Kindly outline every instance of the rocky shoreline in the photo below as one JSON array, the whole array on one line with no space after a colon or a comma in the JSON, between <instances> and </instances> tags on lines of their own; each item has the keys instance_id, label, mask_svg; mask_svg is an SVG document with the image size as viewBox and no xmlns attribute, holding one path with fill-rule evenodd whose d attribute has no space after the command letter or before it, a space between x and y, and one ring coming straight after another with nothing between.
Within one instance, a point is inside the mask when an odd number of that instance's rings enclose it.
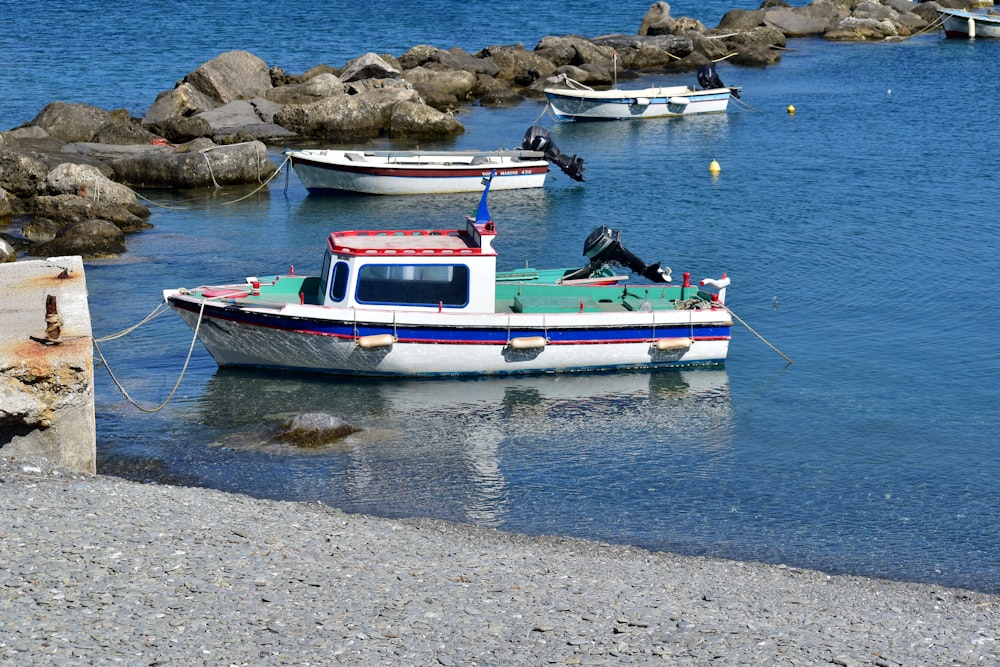
<instances>
[{"instance_id":1,"label":"rocky shoreline","mask_svg":"<svg viewBox=\"0 0 1000 667\"><path fill-rule=\"evenodd\" d=\"M75 665L104 663L262 665L293 664L533 665L548 664L794 665L897 666L999 664L1000 596L928 585L839 576L784 566L679 556L580 540L523 536L432 520L392 520L347 514L316 504L266 501L202 489L144 484L65 471L41 461L0 458L0 532L5 554L0 564L0 664Z\"/></svg>"},{"instance_id":2,"label":"rocky shoreline","mask_svg":"<svg viewBox=\"0 0 1000 667\"><path fill-rule=\"evenodd\" d=\"M692 72L704 64L724 60L734 65L760 67L778 62L789 38L811 37L842 41L879 41L905 38L934 27L938 6L976 6L987 0L943 0L917 3L907 0L817 0L796 8L781 0L765 0L758 10L730 10L712 30L693 18L672 16L666 1L651 5L635 35L545 37L530 51L521 44L488 46L475 53L418 44L400 56L366 53L339 69L323 64L301 74L290 74L243 50L224 53L184 76L172 89L161 92L141 119L122 109L109 111L81 103L51 102L30 122L0 134L0 218L23 223L20 236L0 234L0 261L15 261L18 255L46 256L79 254L87 258L114 256L126 251L126 234L147 228L150 212L131 188L187 189L241 185L262 188L279 168L268 158L267 145L303 142L356 142L383 136L398 141L453 137L465 130L456 116L467 105L508 105L543 97L543 88L557 86L567 77L594 88L653 72Z\"/></svg>"}]
</instances>

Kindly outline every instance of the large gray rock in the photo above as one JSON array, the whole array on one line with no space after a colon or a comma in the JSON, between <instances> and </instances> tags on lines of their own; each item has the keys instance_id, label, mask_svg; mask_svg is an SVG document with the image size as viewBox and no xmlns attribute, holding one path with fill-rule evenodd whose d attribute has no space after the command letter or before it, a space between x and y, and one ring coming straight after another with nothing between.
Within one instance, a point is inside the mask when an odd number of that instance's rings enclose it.
<instances>
[{"instance_id":1,"label":"large gray rock","mask_svg":"<svg viewBox=\"0 0 1000 667\"><path fill-rule=\"evenodd\" d=\"M0 238L0 263L7 263L17 261L16 252L12 245L4 239Z\"/></svg>"},{"instance_id":2,"label":"large gray rock","mask_svg":"<svg viewBox=\"0 0 1000 667\"><path fill-rule=\"evenodd\" d=\"M464 127L449 114L440 112L422 103L406 101L395 105L392 109L389 125L389 135L393 138L449 137L458 135L464 132Z\"/></svg>"},{"instance_id":3,"label":"large gray rock","mask_svg":"<svg viewBox=\"0 0 1000 667\"><path fill-rule=\"evenodd\" d=\"M38 196L33 202L33 210L36 220L51 220L63 226L91 219L101 219L109 222L125 232L135 232L152 227L146 220L150 215L149 209L139 204L116 204L98 201L72 194ZM36 239L41 238L43 232L38 232L32 237Z\"/></svg>"},{"instance_id":4,"label":"large gray rock","mask_svg":"<svg viewBox=\"0 0 1000 667\"><path fill-rule=\"evenodd\" d=\"M534 53L544 58L556 66L567 65L580 66L586 64L598 64L608 68L612 66L615 51L614 47L599 44L579 36L550 36L542 39L535 48Z\"/></svg>"},{"instance_id":5,"label":"large gray rock","mask_svg":"<svg viewBox=\"0 0 1000 667\"><path fill-rule=\"evenodd\" d=\"M9 195L6 190L0 187L0 221L9 219L12 215L13 211Z\"/></svg>"},{"instance_id":6,"label":"large gray rock","mask_svg":"<svg viewBox=\"0 0 1000 667\"><path fill-rule=\"evenodd\" d=\"M828 29L829 19L805 15L804 13L791 9L780 8L767 10L764 15L764 25L777 28L787 37L803 37L823 34Z\"/></svg>"},{"instance_id":7,"label":"large gray rock","mask_svg":"<svg viewBox=\"0 0 1000 667\"><path fill-rule=\"evenodd\" d=\"M146 113L142 121L143 125L154 127L154 132L157 125L169 119L188 117L214 108L219 104L206 94L197 89L194 85L188 82L181 82L175 88L160 93Z\"/></svg>"},{"instance_id":8,"label":"large gray rock","mask_svg":"<svg viewBox=\"0 0 1000 667\"><path fill-rule=\"evenodd\" d=\"M492 76L485 74L477 74L476 81L472 91L472 96L484 105L491 105L495 106L518 103L524 98L512 89L507 83L498 80Z\"/></svg>"},{"instance_id":9,"label":"large gray rock","mask_svg":"<svg viewBox=\"0 0 1000 667\"><path fill-rule=\"evenodd\" d=\"M872 18L858 18L851 16L839 22L835 27L824 34L825 39L836 41L881 41L889 37L899 37L899 29L892 21L885 19L881 20Z\"/></svg>"},{"instance_id":10,"label":"large gray rock","mask_svg":"<svg viewBox=\"0 0 1000 667\"><path fill-rule=\"evenodd\" d=\"M647 11L642 20L638 33L640 36L671 34L674 26L674 21L671 16L671 9L669 4L661 1L653 4Z\"/></svg>"},{"instance_id":11,"label":"large gray rock","mask_svg":"<svg viewBox=\"0 0 1000 667\"><path fill-rule=\"evenodd\" d=\"M82 141L91 141L101 126L111 119L111 115L108 111L89 105L78 103L52 102L45 107L29 124L43 128L50 136L55 137L65 142Z\"/></svg>"},{"instance_id":12,"label":"large gray rock","mask_svg":"<svg viewBox=\"0 0 1000 667\"><path fill-rule=\"evenodd\" d=\"M323 413L306 413L295 416L281 424L274 436L275 440L301 447L318 447L332 443L360 430L338 417Z\"/></svg>"},{"instance_id":13,"label":"large gray rock","mask_svg":"<svg viewBox=\"0 0 1000 667\"><path fill-rule=\"evenodd\" d=\"M140 205L136 193L128 187L109 179L97 169L91 166L72 163L63 163L49 172L46 178L46 188L50 195L70 194L100 202L132 207Z\"/></svg>"},{"instance_id":14,"label":"large gray rock","mask_svg":"<svg viewBox=\"0 0 1000 667\"><path fill-rule=\"evenodd\" d=\"M223 146L214 146L194 153L150 152L121 157L111 162L117 181L131 186L185 189L226 186L262 182L278 170L268 157L266 145L258 141L252 141Z\"/></svg>"},{"instance_id":15,"label":"large gray rock","mask_svg":"<svg viewBox=\"0 0 1000 667\"><path fill-rule=\"evenodd\" d=\"M499 68L496 78L514 83L519 86L529 86L538 79L549 76L555 72L555 65L545 58L533 52L527 51L521 43L511 46L490 46L477 53L477 57L490 58Z\"/></svg>"},{"instance_id":16,"label":"large gray rock","mask_svg":"<svg viewBox=\"0 0 1000 667\"><path fill-rule=\"evenodd\" d=\"M378 104L346 95L327 98L310 104L284 106L275 116L275 121L283 127L305 137L347 141L353 139L376 137L383 128L384 120L382 110Z\"/></svg>"},{"instance_id":17,"label":"large gray rock","mask_svg":"<svg viewBox=\"0 0 1000 667\"><path fill-rule=\"evenodd\" d=\"M766 13L762 10L733 9L726 12L716 28L717 31L724 32L750 30L762 24Z\"/></svg>"},{"instance_id":18,"label":"large gray rock","mask_svg":"<svg viewBox=\"0 0 1000 667\"><path fill-rule=\"evenodd\" d=\"M369 52L355 58L346 64L340 74L340 79L346 83L368 79L382 79L401 78L401 71L376 53Z\"/></svg>"},{"instance_id":19,"label":"large gray rock","mask_svg":"<svg viewBox=\"0 0 1000 667\"><path fill-rule=\"evenodd\" d=\"M110 118L95 131L92 141L99 143L122 145L129 144L147 144L159 138L141 125L139 121L132 119L126 110L121 109L110 112Z\"/></svg>"},{"instance_id":20,"label":"large gray rock","mask_svg":"<svg viewBox=\"0 0 1000 667\"><path fill-rule=\"evenodd\" d=\"M463 70L436 71L420 66L405 71L403 75L405 80L411 84L424 100L429 105L440 110L453 108L472 97L472 91L476 83L476 74Z\"/></svg>"},{"instance_id":21,"label":"large gray rock","mask_svg":"<svg viewBox=\"0 0 1000 667\"><path fill-rule=\"evenodd\" d=\"M322 73L303 82L285 85L273 88L267 92L266 98L280 105L293 104L306 104L318 101L323 98L346 94L345 85L337 76L331 73Z\"/></svg>"},{"instance_id":22,"label":"large gray rock","mask_svg":"<svg viewBox=\"0 0 1000 667\"><path fill-rule=\"evenodd\" d=\"M232 51L222 54L203 64L184 77L184 81L203 93L220 105L227 104L236 100L264 97L272 86L270 74L266 63L258 57L246 51Z\"/></svg>"},{"instance_id":23,"label":"large gray rock","mask_svg":"<svg viewBox=\"0 0 1000 667\"><path fill-rule=\"evenodd\" d=\"M0 148L0 187L15 197L23 198L37 195L43 188L49 169L43 161L31 156L12 150Z\"/></svg>"},{"instance_id":24,"label":"large gray rock","mask_svg":"<svg viewBox=\"0 0 1000 667\"><path fill-rule=\"evenodd\" d=\"M61 230L54 239L30 249L29 254L33 256L50 257L58 256L79 255L86 259L118 256L126 250L124 233L112 223L102 219L90 219L68 225Z\"/></svg>"},{"instance_id":25,"label":"large gray rock","mask_svg":"<svg viewBox=\"0 0 1000 667\"><path fill-rule=\"evenodd\" d=\"M259 106L248 100L237 100L197 115L211 127L211 136L216 143L229 144L239 141L263 140L296 136L294 133L272 122L277 106L267 106L267 102L261 98L261 102L267 109L270 116L266 121L258 111Z\"/></svg>"}]
</instances>

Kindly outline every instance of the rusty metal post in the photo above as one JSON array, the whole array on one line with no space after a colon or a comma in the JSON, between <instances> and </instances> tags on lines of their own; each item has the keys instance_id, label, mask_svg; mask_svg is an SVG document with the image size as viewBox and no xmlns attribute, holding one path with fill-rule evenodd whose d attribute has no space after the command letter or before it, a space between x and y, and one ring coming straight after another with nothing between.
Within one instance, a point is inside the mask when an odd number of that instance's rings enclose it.
<instances>
[{"instance_id":1,"label":"rusty metal post","mask_svg":"<svg viewBox=\"0 0 1000 667\"><path fill-rule=\"evenodd\" d=\"M56 296L52 295L46 295L46 337L50 340L54 341L59 339L61 334L62 321L58 312Z\"/></svg>"}]
</instances>

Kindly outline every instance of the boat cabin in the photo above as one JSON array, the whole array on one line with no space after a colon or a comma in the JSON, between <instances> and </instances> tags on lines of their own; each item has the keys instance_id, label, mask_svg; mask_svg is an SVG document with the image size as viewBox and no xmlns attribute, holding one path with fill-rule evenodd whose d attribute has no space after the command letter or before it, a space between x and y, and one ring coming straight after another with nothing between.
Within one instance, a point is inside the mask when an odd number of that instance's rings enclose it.
<instances>
[{"instance_id":1,"label":"boat cabin","mask_svg":"<svg viewBox=\"0 0 1000 667\"><path fill-rule=\"evenodd\" d=\"M317 296L323 306L365 309L406 309L451 310L471 312L495 312L496 250L491 246L496 234L493 221L481 222L470 220L462 230L375 230L334 232L329 235Z\"/></svg>"}]
</instances>

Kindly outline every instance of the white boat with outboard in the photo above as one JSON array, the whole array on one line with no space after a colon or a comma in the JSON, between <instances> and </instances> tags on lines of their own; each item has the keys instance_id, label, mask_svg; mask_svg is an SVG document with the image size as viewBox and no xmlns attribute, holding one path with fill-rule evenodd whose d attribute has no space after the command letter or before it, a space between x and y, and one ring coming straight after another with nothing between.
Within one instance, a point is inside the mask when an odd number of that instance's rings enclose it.
<instances>
[{"instance_id":1,"label":"white boat with outboard","mask_svg":"<svg viewBox=\"0 0 1000 667\"><path fill-rule=\"evenodd\" d=\"M434 194L483 191L483 178L494 173L492 189L503 190L543 187L552 162L574 180L584 181L583 158L563 154L554 144L548 131L540 126L532 126L524 136L521 149L500 149L489 151L377 151L342 149L287 150L285 154L300 180L311 193L336 193L340 192L389 195Z\"/></svg>"},{"instance_id":2,"label":"white boat with outboard","mask_svg":"<svg viewBox=\"0 0 1000 667\"><path fill-rule=\"evenodd\" d=\"M221 367L236 366L303 372L398 376L490 375L720 365L726 360L733 318L724 303L729 278L706 279L692 286L687 272L681 285L672 284L670 269L645 263L621 245L621 233L601 226L588 236L583 247L588 263L581 268L567 269L497 271L496 227L487 210L488 180L476 216L461 227L332 232L326 240L321 271L316 275L285 274L246 278L242 283L164 290L164 296ZM634 284L613 267L626 267L646 279L643 284Z\"/></svg>"},{"instance_id":3,"label":"white boat with outboard","mask_svg":"<svg viewBox=\"0 0 1000 667\"><path fill-rule=\"evenodd\" d=\"M698 71L699 88L686 86L663 86L638 89L626 89L615 87L605 90L595 90L564 75L560 77L565 86L544 89L552 115L558 120L566 121L579 120L620 120L657 118L726 112L731 97L739 98L741 88L724 86L713 67L706 67Z\"/></svg>"}]
</instances>

